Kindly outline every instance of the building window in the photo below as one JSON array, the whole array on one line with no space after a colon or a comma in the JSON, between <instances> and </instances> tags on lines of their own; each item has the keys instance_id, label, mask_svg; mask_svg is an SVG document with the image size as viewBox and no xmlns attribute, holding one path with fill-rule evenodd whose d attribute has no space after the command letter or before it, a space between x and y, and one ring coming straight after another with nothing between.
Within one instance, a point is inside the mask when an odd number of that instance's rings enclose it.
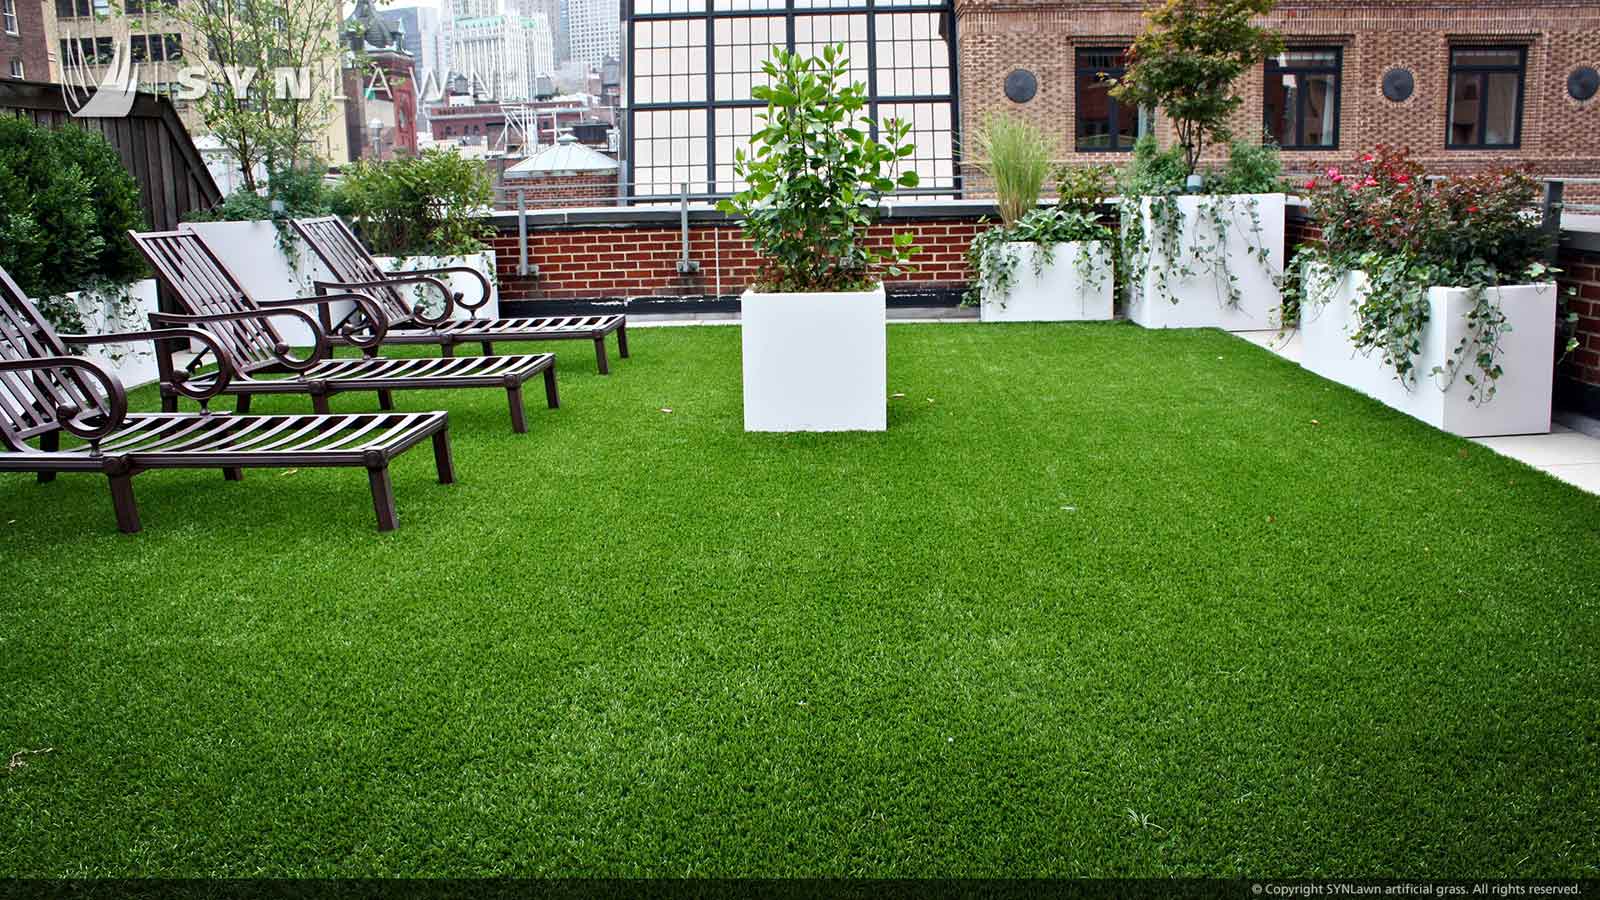
<instances>
[{"instance_id":1,"label":"building window","mask_svg":"<svg viewBox=\"0 0 1600 900\"><path fill-rule=\"evenodd\" d=\"M1110 93L1108 80L1122 76L1125 72L1126 50L1117 48L1078 49L1076 59L1076 151L1081 152L1118 152L1131 150L1140 135L1138 108L1118 102Z\"/></svg>"},{"instance_id":2,"label":"building window","mask_svg":"<svg viewBox=\"0 0 1600 900\"><path fill-rule=\"evenodd\" d=\"M15 79L21 79L25 78L25 72L23 62L18 59L11 59L9 68L10 76Z\"/></svg>"},{"instance_id":3,"label":"building window","mask_svg":"<svg viewBox=\"0 0 1600 900\"><path fill-rule=\"evenodd\" d=\"M1269 59L1266 68L1265 93L1265 127L1267 133L1284 149L1329 149L1338 147L1338 136L1342 50L1335 48L1292 48Z\"/></svg>"},{"instance_id":4,"label":"building window","mask_svg":"<svg viewBox=\"0 0 1600 900\"><path fill-rule=\"evenodd\" d=\"M19 34L19 28L16 10L15 0L0 0L0 21L3 25L4 31L11 34ZM14 77L22 77L18 75Z\"/></svg>"},{"instance_id":5,"label":"building window","mask_svg":"<svg viewBox=\"0 0 1600 900\"><path fill-rule=\"evenodd\" d=\"M843 44L850 61L850 77L865 86L870 104L865 116L876 123L895 117L910 123L913 151L900 165L918 173L922 187L956 189L956 137L953 59L954 19L949 0L691 0L623 0L629 51L625 74L629 106L624 153L632 168L630 194L642 200L676 198L685 182L694 194L733 192L743 188L734 171L735 154L747 148L765 104L752 99L751 90L767 82L761 68L775 46L814 55L830 44Z\"/></svg>"},{"instance_id":6,"label":"building window","mask_svg":"<svg viewBox=\"0 0 1600 900\"><path fill-rule=\"evenodd\" d=\"M1450 83L1447 145L1452 148L1514 148L1519 146L1526 58L1526 47L1453 47L1450 58Z\"/></svg>"}]
</instances>

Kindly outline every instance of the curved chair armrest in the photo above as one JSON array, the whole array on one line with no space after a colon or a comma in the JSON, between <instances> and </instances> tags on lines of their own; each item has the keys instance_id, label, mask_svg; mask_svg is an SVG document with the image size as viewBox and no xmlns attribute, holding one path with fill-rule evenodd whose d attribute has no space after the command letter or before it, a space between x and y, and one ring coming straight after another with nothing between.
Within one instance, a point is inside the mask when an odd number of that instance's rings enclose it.
<instances>
[{"instance_id":1,"label":"curved chair armrest","mask_svg":"<svg viewBox=\"0 0 1600 900\"><path fill-rule=\"evenodd\" d=\"M199 341L207 346L217 361L217 372L207 388L195 388L189 382L190 372L174 370L167 375L170 384L177 393L203 403L222 393L237 374L237 366L220 341L210 333L198 328L166 328L152 330L91 335L57 335L64 343L86 345L149 340L153 342L168 339L185 339Z\"/></svg>"},{"instance_id":2,"label":"curved chair armrest","mask_svg":"<svg viewBox=\"0 0 1600 900\"><path fill-rule=\"evenodd\" d=\"M437 289L444 301L444 309L437 315L429 316L420 301L412 306L411 313L415 320L427 326L434 327L448 321L454 305L460 300L460 294L451 292L444 282L435 278L408 272L390 274L380 281L348 282L314 281L314 286L319 290L330 288L351 289L366 289L382 287L392 288L396 284L419 283L430 284Z\"/></svg>"},{"instance_id":3,"label":"curved chair armrest","mask_svg":"<svg viewBox=\"0 0 1600 900\"><path fill-rule=\"evenodd\" d=\"M63 356L52 356L17 360L0 360L0 372L42 371L49 370L74 369L91 374L105 389L108 410L103 422L97 425L92 422L93 414L71 403L58 405L54 412L61 427L88 442L97 449L99 440L120 427L128 412L126 392L120 380L91 361L77 357Z\"/></svg>"},{"instance_id":4,"label":"curved chair armrest","mask_svg":"<svg viewBox=\"0 0 1600 900\"><path fill-rule=\"evenodd\" d=\"M473 315L487 303L492 293L492 287L487 277L481 272L470 267L461 266L412 270L411 274L426 275L468 274L477 280L480 286L480 296L474 303L468 303L463 299L461 291L455 294L456 303Z\"/></svg>"},{"instance_id":5,"label":"curved chair armrest","mask_svg":"<svg viewBox=\"0 0 1600 900\"><path fill-rule=\"evenodd\" d=\"M240 310L221 313L201 315L162 313L149 313L151 324L160 326L216 323L268 318L274 316L286 316L300 319L311 331L315 339L315 344L310 355L305 360L297 360L290 354L291 346L280 341L273 348L276 362L292 372L305 372L329 356L329 344L325 333L314 318L302 310L288 307L278 309Z\"/></svg>"},{"instance_id":6,"label":"curved chair armrest","mask_svg":"<svg viewBox=\"0 0 1600 900\"><path fill-rule=\"evenodd\" d=\"M380 305L369 296L354 292L345 292L306 297L267 301L258 301L257 305L265 309L277 309L292 308L302 305L328 305L335 302L348 301L355 303L372 323L372 337L358 340L355 328L348 325L342 326L339 330L352 345L364 350L372 350L380 346L389 326L388 317L384 314Z\"/></svg>"}]
</instances>

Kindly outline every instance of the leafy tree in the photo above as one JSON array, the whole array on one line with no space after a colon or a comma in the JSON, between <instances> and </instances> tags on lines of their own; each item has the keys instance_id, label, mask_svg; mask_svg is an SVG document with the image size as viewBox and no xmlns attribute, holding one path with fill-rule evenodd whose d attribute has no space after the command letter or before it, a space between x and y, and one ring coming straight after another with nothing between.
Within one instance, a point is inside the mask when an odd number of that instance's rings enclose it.
<instances>
[{"instance_id":1,"label":"leafy tree","mask_svg":"<svg viewBox=\"0 0 1600 900\"><path fill-rule=\"evenodd\" d=\"M807 57L777 48L763 67L770 84L754 88L751 96L768 103L763 125L752 138L751 150L736 153L735 172L749 187L718 205L723 211L743 217L745 232L767 264L757 286L780 292L848 291L868 288L882 271L897 275L915 250L910 233L898 234L882 253L865 241L882 196L898 187L914 188L919 178L910 168L894 176L899 161L910 157L915 148L907 139L911 124L891 119L879 124L880 140L870 137L872 124L863 114L867 101L864 85L849 82L849 62L843 44L825 46L820 57Z\"/></svg>"},{"instance_id":2,"label":"leafy tree","mask_svg":"<svg viewBox=\"0 0 1600 900\"><path fill-rule=\"evenodd\" d=\"M351 217L360 225L363 236L378 254L401 256L412 255L449 256L471 254L483 249L494 228L484 213L493 208L493 186L483 162L464 158L451 149L431 148L416 158L401 158L385 161L359 161L345 168L341 194Z\"/></svg>"},{"instance_id":3,"label":"leafy tree","mask_svg":"<svg viewBox=\"0 0 1600 900\"><path fill-rule=\"evenodd\" d=\"M1271 12L1274 0L1169 0L1149 15L1146 29L1134 41L1125 75L1113 80L1111 92L1120 102L1161 109L1174 123L1189 175L1193 173L1206 145L1230 140L1229 117L1244 101L1232 90L1236 78L1282 48L1281 39L1274 33L1253 23L1251 19Z\"/></svg>"},{"instance_id":4,"label":"leafy tree","mask_svg":"<svg viewBox=\"0 0 1600 900\"><path fill-rule=\"evenodd\" d=\"M318 158L317 143L333 118L340 89L340 32L343 21L343 0L188 0L161 6L162 15L184 27L201 45L191 52L189 65L203 64L210 84L184 84L179 95L195 103L207 129L235 158L241 170L245 189L254 192L258 187L255 169L260 166L271 172L294 169ZM281 81L277 74L281 70L288 74Z\"/></svg>"}]
</instances>

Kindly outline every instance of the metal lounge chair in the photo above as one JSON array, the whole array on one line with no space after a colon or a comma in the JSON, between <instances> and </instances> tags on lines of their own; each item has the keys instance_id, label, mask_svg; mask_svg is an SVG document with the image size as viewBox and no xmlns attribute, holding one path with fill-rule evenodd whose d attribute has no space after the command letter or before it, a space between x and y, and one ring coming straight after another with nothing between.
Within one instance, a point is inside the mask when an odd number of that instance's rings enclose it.
<instances>
[{"instance_id":1,"label":"metal lounge chair","mask_svg":"<svg viewBox=\"0 0 1600 900\"><path fill-rule=\"evenodd\" d=\"M84 358L69 355L67 345L153 340L159 345L192 340L206 344L217 357L219 370L202 384L171 370L170 355L161 356L162 377L176 391L203 404L227 388L235 373L227 348L210 333L189 327L95 336L58 335L5 272L0 269L0 471L33 471L40 482L52 482L59 472L99 472L108 476L117 525L125 533L139 532L141 525L130 479L147 469L220 468L228 481L240 480L245 467L359 467L367 469L380 532L396 528L397 518L388 465L399 454L431 437L440 483L455 481L445 413L241 416L218 413L129 414L124 386L111 374ZM84 444L62 449L62 432L81 439Z\"/></svg>"},{"instance_id":2,"label":"metal lounge chair","mask_svg":"<svg viewBox=\"0 0 1600 900\"><path fill-rule=\"evenodd\" d=\"M381 409L392 410L392 390L410 389L503 388L507 393L513 431L523 434L527 430L523 396L524 383L543 373L548 407L559 407L554 358L552 354L424 359L329 358L329 337L313 317L293 307L300 304L321 306L341 300L353 302L366 313L363 326L347 323L338 328L345 342L364 349L379 347L387 329L387 318L377 303L365 294L349 293L266 301L251 298L221 260L193 232L130 233L131 238L187 313L150 315L153 325L199 326L210 332L229 354L235 372L220 393L237 395L239 412L248 412L251 397L257 394L290 393L310 394L316 413L329 413L329 396L345 391L376 391ZM270 319L287 315L299 318L312 332L316 342L308 357L297 359ZM161 389L163 410L175 410L179 392L163 377ZM259 378L269 373L289 373L287 378Z\"/></svg>"},{"instance_id":3,"label":"metal lounge chair","mask_svg":"<svg viewBox=\"0 0 1600 900\"><path fill-rule=\"evenodd\" d=\"M485 355L493 355L494 341L532 341L586 339L594 341L598 372L610 374L604 338L615 332L619 357L629 358L625 315L598 315L479 319L474 315L488 300L491 288L481 272L465 267L423 269L402 273L384 273L348 226L336 216L292 221L293 225L335 280L314 282L318 290L359 290L368 293L382 304L391 326L383 342L391 344L438 344L444 356L453 356L456 344L480 342ZM444 298L443 310L430 315L419 304L408 304L397 285L429 285ZM469 303L461 292L452 292L438 276L453 273L471 274L480 284L480 296ZM450 320L451 310L458 306L473 314L472 319ZM338 332L324 312L325 331ZM335 344L345 339L333 336Z\"/></svg>"}]
</instances>

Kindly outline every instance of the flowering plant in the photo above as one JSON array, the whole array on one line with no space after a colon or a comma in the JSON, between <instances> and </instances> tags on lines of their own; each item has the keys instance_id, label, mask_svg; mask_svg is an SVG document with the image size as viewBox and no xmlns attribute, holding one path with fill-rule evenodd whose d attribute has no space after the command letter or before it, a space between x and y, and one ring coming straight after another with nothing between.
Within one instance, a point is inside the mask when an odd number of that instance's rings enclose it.
<instances>
[{"instance_id":1,"label":"flowering plant","mask_svg":"<svg viewBox=\"0 0 1600 900\"><path fill-rule=\"evenodd\" d=\"M1460 374L1471 387L1470 398L1479 404L1492 399L1501 369L1498 359L1500 337L1510 328L1503 312L1490 298L1487 287L1547 279L1551 270L1543 263L1548 239L1533 213L1539 186L1525 171L1508 168L1430 179L1405 149L1381 145L1346 167L1332 167L1302 185L1324 237L1321 247L1303 248L1299 258L1322 264L1329 285L1356 269L1368 275L1368 285L1356 311L1358 325L1351 338L1358 350L1377 350L1403 383L1410 384L1416 377L1414 359L1421 351L1421 337L1431 311L1427 292L1432 285L1465 287L1473 292L1474 306L1467 316L1467 334L1453 351L1450 364L1428 372L1447 387ZM1301 310L1317 305L1308 278Z\"/></svg>"}]
</instances>

